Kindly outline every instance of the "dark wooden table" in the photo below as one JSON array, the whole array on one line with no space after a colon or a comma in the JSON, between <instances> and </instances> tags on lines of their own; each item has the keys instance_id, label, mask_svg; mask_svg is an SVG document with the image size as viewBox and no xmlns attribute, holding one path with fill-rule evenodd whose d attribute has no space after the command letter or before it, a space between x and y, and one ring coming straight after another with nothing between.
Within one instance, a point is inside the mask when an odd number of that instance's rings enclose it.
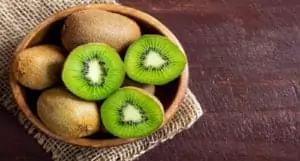
<instances>
[{"instance_id":1,"label":"dark wooden table","mask_svg":"<svg viewBox=\"0 0 300 161\"><path fill-rule=\"evenodd\" d=\"M300 90L300 0L141 0L137 1L121 0L121 3L141 9L155 16L168 26L178 37L188 54L190 66L190 87L196 95L204 108L205 114L191 129L180 134L172 140L141 156L140 161L181 161L185 160L196 161L300 161L300 108L299 104ZM1 139L0 154L0 161L50 161L50 155L45 153L32 137L27 135L25 131L19 124L16 118L2 110L0 114Z\"/></svg>"}]
</instances>

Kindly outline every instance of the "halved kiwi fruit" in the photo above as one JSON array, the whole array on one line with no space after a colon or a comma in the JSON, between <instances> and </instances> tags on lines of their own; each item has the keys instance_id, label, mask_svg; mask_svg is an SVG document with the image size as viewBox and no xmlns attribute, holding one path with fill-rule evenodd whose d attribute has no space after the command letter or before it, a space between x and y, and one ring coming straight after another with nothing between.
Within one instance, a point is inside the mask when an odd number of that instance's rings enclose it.
<instances>
[{"instance_id":1,"label":"halved kiwi fruit","mask_svg":"<svg viewBox=\"0 0 300 161\"><path fill-rule=\"evenodd\" d=\"M180 48L174 43L166 37L159 35L148 34L142 36L142 37L130 45L127 51L124 59L125 69L127 74L129 78L140 83L158 85L163 85L168 83L172 81L178 77L183 71L187 62L186 56Z\"/></svg>"},{"instance_id":2,"label":"halved kiwi fruit","mask_svg":"<svg viewBox=\"0 0 300 161\"><path fill-rule=\"evenodd\" d=\"M162 126L164 118L164 111L163 106L158 99L149 93L141 89L134 87L123 87L107 98L103 103L100 110L102 122L106 130L116 137L123 138L133 138L144 137L149 135L154 132Z\"/></svg>"},{"instance_id":3,"label":"halved kiwi fruit","mask_svg":"<svg viewBox=\"0 0 300 161\"><path fill-rule=\"evenodd\" d=\"M75 95L83 99L88 100L100 100L105 99L109 95L119 89L122 84L125 77L125 73L124 66L122 60L117 52L113 48L108 45L101 43L90 43L79 46L71 51L64 64L62 74L62 79L66 87Z\"/></svg>"}]
</instances>

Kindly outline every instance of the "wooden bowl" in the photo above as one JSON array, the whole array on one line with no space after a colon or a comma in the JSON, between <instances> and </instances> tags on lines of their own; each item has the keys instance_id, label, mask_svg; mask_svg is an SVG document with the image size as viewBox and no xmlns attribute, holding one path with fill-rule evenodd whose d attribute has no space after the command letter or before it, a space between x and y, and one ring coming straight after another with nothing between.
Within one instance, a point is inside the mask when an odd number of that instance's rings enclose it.
<instances>
[{"instance_id":1,"label":"wooden bowl","mask_svg":"<svg viewBox=\"0 0 300 161\"><path fill-rule=\"evenodd\" d=\"M20 51L24 49L35 45L47 43L54 44L61 46L60 33L61 28L66 17L74 12L89 9L100 9L121 14L129 17L135 20L140 26L143 34L148 33L165 35L166 36L173 41L183 50L182 46L172 32L165 26L155 18L143 12L136 9L120 5L106 4L93 4L89 5L77 6L57 13L48 18L33 29L20 43L16 48L15 55L19 54ZM10 76L10 83L14 97L17 103L19 108L32 123L40 130L49 136L62 141L75 145L90 147L106 147L118 145L131 142L140 138L125 139L117 138L105 133L98 133L90 137L74 139L75 138L68 138L62 137L50 131L40 120L36 113L36 102L41 91L34 91L23 87L15 79L11 69ZM181 76L167 85L157 87L156 95L165 107L165 119L164 124L168 122L179 108L179 105L185 95L188 84L188 64Z\"/></svg>"}]
</instances>

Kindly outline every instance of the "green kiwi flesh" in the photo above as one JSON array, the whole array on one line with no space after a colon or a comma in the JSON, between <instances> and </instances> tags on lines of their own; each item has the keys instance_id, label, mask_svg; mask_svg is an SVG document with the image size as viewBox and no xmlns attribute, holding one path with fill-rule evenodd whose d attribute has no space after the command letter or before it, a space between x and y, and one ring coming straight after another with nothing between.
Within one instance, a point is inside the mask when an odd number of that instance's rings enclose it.
<instances>
[{"instance_id":1,"label":"green kiwi flesh","mask_svg":"<svg viewBox=\"0 0 300 161\"><path fill-rule=\"evenodd\" d=\"M83 99L88 100L100 100L104 99L112 93L119 89L122 84L125 77L125 72L123 63L119 55L113 48L108 45L101 43L88 43L77 47L71 51L64 64L62 72L62 79L66 87L75 95Z\"/></svg>"},{"instance_id":2,"label":"green kiwi flesh","mask_svg":"<svg viewBox=\"0 0 300 161\"><path fill-rule=\"evenodd\" d=\"M174 43L166 37L158 35L152 34L143 35L143 36L131 44L127 50L124 58L125 70L129 78L140 83L158 85L163 85L168 83L172 81L178 77L183 71L187 62L186 56L180 48Z\"/></svg>"},{"instance_id":3,"label":"green kiwi flesh","mask_svg":"<svg viewBox=\"0 0 300 161\"><path fill-rule=\"evenodd\" d=\"M147 92L135 87L123 87L110 96L105 100L101 106L100 110L102 122L106 130L116 137L123 138L134 138L145 137L149 135L154 132L162 126L164 118L164 111L163 106L157 98Z\"/></svg>"}]
</instances>

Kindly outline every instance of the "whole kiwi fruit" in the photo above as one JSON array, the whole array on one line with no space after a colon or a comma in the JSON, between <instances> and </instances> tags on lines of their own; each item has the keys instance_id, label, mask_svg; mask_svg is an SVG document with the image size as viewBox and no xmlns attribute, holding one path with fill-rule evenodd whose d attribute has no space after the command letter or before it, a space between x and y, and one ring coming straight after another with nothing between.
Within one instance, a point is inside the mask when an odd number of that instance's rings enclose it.
<instances>
[{"instance_id":1,"label":"whole kiwi fruit","mask_svg":"<svg viewBox=\"0 0 300 161\"><path fill-rule=\"evenodd\" d=\"M53 85L60 80L60 72L64 62L65 58L60 47L53 45L47 44L39 45L25 49L19 52L16 56L13 63L13 73L15 78L19 83L28 88L35 90L41 90L49 87Z\"/></svg>"},{"instance_id":2,"label":"whole kiwi fruit","mask_svg":"<svg viewBox=\"0 0 300 161\"><path fill-rule=\"evenodd\" d=\"M142 84L132 80L128 78L125 78L122 86L123 87L131 86L142 89L147 92L153 95L155 95L155 87L154 85L146 84Z\"/></svg>"},{"instance_id":3,"label":"whole kiwi fruit","mask_svg":"<svg viewBox=\"0 0 300 161\"><path fill-rule=\"evenodd\" d=\"M48 129L54 133L64 137L77 138L91 135L99 131L100 127L100 117L99 110L97 106L96 102L85 101L73 95L63 87L57 87L45 90L39 97L37 103L37 113L39 117Z\"/></svg>"},{"instance_id":4,"label":"whole kiwi fruit","mask_svg":"<svg viewBox=\"0 0 300 161\"><path fill-rule=\"evenodd\" d=\"M70 51L76 47L83 44L94 42L104 43L109 45L116 49L118 52L122 51L126 48L134 41L138 39L141 35L141 30L137 23L133 20L125 16L119 14L106 11L98 9L89 9L76 12L67 17L64 23L62 30L61 35L62 42L65 48Z\"/></svg>"}]
</instances>

